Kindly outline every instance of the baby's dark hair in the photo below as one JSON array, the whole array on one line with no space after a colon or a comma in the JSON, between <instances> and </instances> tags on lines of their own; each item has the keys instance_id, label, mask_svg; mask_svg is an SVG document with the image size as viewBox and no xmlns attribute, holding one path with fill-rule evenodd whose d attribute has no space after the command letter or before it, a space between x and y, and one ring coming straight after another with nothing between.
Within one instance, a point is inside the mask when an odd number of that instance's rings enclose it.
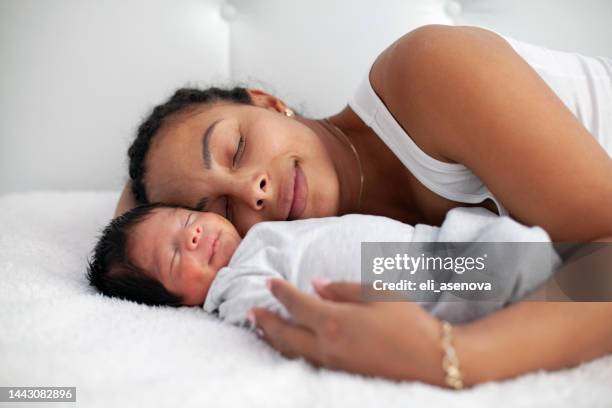
<instances>
[{"instance_id":1,"label":"baby's dark hair","mask_svg":"<svg viewBox=\"0 0 612 408\"><path fill-rule=\"evenodd\" d=\"M222 101L232 102L237 104L252 105L252 100L246 88L236 87L228 90L215 87L211 87L205 90L193 88L180 88L165 102L156 106L147 118L142 122L137 131L136 138L128 149L129 165L132 193L137 203L144 204L149 202L144 184L144 179L146 171L145 162L151 141L168 119L172 115L200 105L209 104Z\"/></svg>"},{"instance_id":2,"label":"baby's dark hair","mask_svg":"<svg viewBox=\"0 0 612 408\"><path fill-rule=\"evenodd\" d=\"M102 294L112 297L117 297L150 305L166 305L178 307L182 305L182 298L168 291L160 282L147 276L146 272L135 265L129 258L127 254L128 237L133 228L150 216L156 208L176 208L177 206L155 203L138 206L111 221L104 229L93 251L93 255L89 261L87 275L90 285L98 289Z\"/></svg>"}]
</instances>

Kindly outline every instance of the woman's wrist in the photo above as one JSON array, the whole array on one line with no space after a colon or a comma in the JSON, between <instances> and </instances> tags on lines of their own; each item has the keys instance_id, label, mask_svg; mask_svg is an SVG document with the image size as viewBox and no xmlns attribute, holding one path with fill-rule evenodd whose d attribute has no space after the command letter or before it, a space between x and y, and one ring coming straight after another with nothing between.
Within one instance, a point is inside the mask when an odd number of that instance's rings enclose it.
<instances>
[{"instance_id":1,"label":"woman's wrist","mask_svg":"<svg viewBox=\"0 0 612 408\"><path fill-rule=\"evenodd\" d=\"M407 362L410 371L408 380L412 380L417 379L435 385L442 387L448 387L445 379L446 373L443 367L444 350L441 344L442 335L441 328L441 321L433 316L427 315L431 318L425 326L421 328L425 347L418 353L423 359L420 364L414 365L415 361Z\"/></svg>"},{"instance_id":2,"label":"woman's wrist","mask_svg":"<svg viewBox=\"0 0 612 408\"><path fill-rule=\"evenodd\" d=\"M484 365L474 363L479 361L477 342L474 338L474 332L470 329L469 325L455 325L452 331L452 342L455 354L459 364L463 388L472 386L484 381L481 377L480 371Z\"/></svg>"},{"instance_id":3,"label":"woman's wrist","mask_svg":"<svg viewBox=\"0 0 612 408\"><path fill-rule=\"evenodd\" d=\"M443 352L442 365L445 375L445 382L448 387L458 390L464 387L463 377L460 362L454 346L453 326L448 322L443 319L440 323L441 338L440 343Z\"/></svg>"},{"instance_id":4,"label":"woman's wrist","mask_svg":"<svg viewBox=\"0 0 612 408\"><path fill-rule=\"evenodd\" d=\"M471 363L478 360L472 341L473 332L464 325L453 325L443 320L437 320L436 336L431 340L436 350L433 353L432 370L436 375L433 384L448 388L457 389L465 388L481 382L478 370L480 365L472 365Z\"/></svg>"}]
</instances>

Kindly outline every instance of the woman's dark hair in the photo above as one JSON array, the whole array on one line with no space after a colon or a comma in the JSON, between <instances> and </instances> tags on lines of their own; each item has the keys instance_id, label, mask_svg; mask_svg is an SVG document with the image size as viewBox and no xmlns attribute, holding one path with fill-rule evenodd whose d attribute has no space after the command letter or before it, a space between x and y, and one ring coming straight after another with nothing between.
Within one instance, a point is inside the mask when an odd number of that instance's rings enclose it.
<instances>
[{"instance_id":1,"label":"woman's dark hair","mask_svg":"<svg viewBox=\"0 0 612 408\"><path fill-rule=\"evenodd\" d=\"M145 161L152 139L163 125L169 116L199 105L225 101L241 104L251 105L252 101L246 89L242 87L236 87L228 90L215 87L211 87L205 90L193 88L179 88L170 99L154 108L150 115L139 126L136 137L128 150L129 164L129 173L132 184L132 193L137 203L144 204L149 202L143 181L146 172Z\"/></svg>"},{"instance_id":2,"label":"woman's dark hair","mask_svg":"<svg viewBox=\"0 0 612 408\"><path fill-rule=\"evenodd\" d=\"M127 255L128 237L133 228L146 219L156 208L176 208L177 206L154 203L139 206L112 220L104 229L93 251L92 257L89 261L87 276L89 283L105 295L112 297L117 297L150 305L182 306L182 298L168 291L160 282L148 277L146 273L129 260Z\"/></svg>"}]
</instances>

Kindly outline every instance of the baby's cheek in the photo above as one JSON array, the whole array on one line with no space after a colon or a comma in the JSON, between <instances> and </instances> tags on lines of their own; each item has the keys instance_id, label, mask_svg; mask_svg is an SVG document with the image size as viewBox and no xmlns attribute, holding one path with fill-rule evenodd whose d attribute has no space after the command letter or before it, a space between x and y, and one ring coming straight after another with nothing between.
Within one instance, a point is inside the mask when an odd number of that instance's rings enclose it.
<instances>
[{"instance_id":1,"label":"baby's cheek","mask_svg":"<svg viewBox=\"0 0 612 408\"><path fill-rule=\"evenodd\" d=\"M201 268L197 265L193 263L189 263L191 264L186 265L182 275L182 278L184 286L189 287L191 286L199 280L201 276Z\"/></svg>"},{"instance_id":2,"label":"baby's cheek","mask_svg":"<svg viewBox=\"0 0 612 408\"><path fill-rule=\"evenodd\" d=\"M206 277L201 268L193 267L183 271L181 278L181 291L183 296L191 305L202 304L204 301L209 287L212 281Z\"/></svg>"}]
</instances>

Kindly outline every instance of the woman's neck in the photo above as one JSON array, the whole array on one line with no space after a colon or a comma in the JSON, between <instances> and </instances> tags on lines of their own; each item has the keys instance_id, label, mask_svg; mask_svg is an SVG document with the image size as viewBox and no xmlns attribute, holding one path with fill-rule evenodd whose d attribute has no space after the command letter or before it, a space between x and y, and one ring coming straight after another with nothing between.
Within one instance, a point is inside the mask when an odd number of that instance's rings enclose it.
<instances>
[{"instance_id":1,"label":"woman's neck","mask_svg":"<svg viewBox=\"0 0 612 408\"><path fill-rule=\"evenodd\" d=\"M387 216L404 222L413 224L424 221L424 216L418 207L411 187L413 176L373 130L369 127L347 106L344 110L329 118L336 126L340 128L349 139L357 151L361 160L364 177L363 196L359 213ZM346 163L353 163L354 161L346 161L334 160L340 164L338 170L340 174L353 172L353 191L355 180L359 181L359 174L355 175L356 166L346 166ZM356 212L352 210L339 213Z\"/></svg>"},{"instance_id":2,"label":"woman's neck","mask_svg":"<svg viewBox=\"0 0 612 408\"><path fill-rule=\"evenodd\" d=\"M339 186L339 194L338 215L349 213L359 213L360 211L363 190L361 161L358 152L347 135L341 129L337 128L335 123L326 123L325 120L311 120L311 127L319 136L326 149L333 164L338 178Z\"/></svg>"},{"instance_id":3,"label":"woman's neck","mask_svg":"<svg viewBox=\"0 0 612 408\"><path fill-rule=\"evenodd\" d=\"M338 194L338 205L336 213L338 215L350 213L361 213L360 206L361 174L359 160L354 151L351 145L352 141L348 140L342 136L351 137L347 134L338 134L343 130L335 129L336 123L334 117L330 117L332 124L328 124L322 119L310 119L298 116L295 120L298 120L315 132L324 146L333 165L337 176L339 189Z\"/></svg>"}]
</instances>

